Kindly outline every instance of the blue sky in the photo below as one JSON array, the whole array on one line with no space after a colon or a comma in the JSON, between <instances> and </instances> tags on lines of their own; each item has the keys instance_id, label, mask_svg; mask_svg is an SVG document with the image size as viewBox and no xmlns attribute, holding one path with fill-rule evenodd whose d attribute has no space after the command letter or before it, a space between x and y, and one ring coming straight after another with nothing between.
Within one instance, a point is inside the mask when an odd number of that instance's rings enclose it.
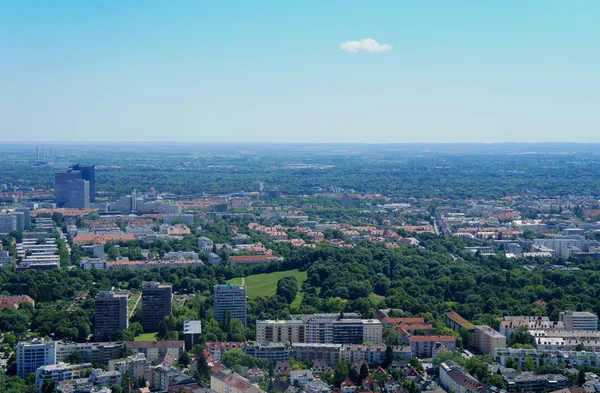
<instances>
[{"instance_id":1,"label":"blue sky","mask_svg":"<svg viewBox=\"0 0 600 393\"><path fill-rule=\"evenodd\" d=\"M563 141L600 142L600 1L511 0L495 1L245 1L65 1L8 0L0 2L0 141L139 141L362 142ZM368 39L391 46L391 50L353 53L339 49L344 42Z\"/></svg>"}]
</instances>

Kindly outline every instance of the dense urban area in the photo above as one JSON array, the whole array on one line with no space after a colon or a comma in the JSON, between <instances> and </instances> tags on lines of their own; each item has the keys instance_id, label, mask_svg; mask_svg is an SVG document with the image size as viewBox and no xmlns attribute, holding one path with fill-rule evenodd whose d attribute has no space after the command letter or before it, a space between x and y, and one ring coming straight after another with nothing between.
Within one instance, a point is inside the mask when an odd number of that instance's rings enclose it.
<instances>
[{"instance_id":1,"label":"dense urban area","mask_svg":"<svg viewBox=\"0 0 600 393\"><path fill-rule=\"evenodd\" d=\"M0 392L120 393L125 392L214 393L519 393L594 393L600 389L600 182L600 146L572 144L329 145L275 144L138 144L2 144L0 153Z\"/></svg>"}]
</instances>

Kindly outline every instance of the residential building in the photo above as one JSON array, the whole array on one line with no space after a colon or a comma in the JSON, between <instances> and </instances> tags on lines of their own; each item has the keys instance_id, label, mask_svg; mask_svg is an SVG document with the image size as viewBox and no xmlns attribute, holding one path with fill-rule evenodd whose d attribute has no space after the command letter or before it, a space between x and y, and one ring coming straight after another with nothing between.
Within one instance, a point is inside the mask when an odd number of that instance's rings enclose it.
<instances>
[{"instance_id":1,"label":"residential building","mask_svg":"<svg viewBox=\"0 0 600 393\"><path fill-rule=\"evenodd\" d=\"M192 350L193 346L200 342L201 334L201 320L185 320L183 327L183 336L185 344L185 348L187 351Z\"/></svg>"},{"instance_id":2,"label":"residential building","mask_svg":"<svg viewBox=\"0 0 600 393\"><path fill-rule=\"evenodd\" d=\"M552 392L569 386L569 381L565 376L558 374L549 374L537 375L530 373L523 373L516 376L512 376L504 375L503 379L508 392Z\"/></svg>"},{"instance_id":3,"label":"residential building","mask_svg":"<svg viewBox=\"0 0 600 393\"><path fill-rule=\"evenodd\" d=\"M161 284L158 282L146 282L142 289L142 326L145 332L154 332L158 331L159 323L163 318L172 313L172 286L169 284Z\"/></svg>"},{"instance_id":4,"label":"residential building","mask_svg":"<svg viewBox=\"0 0 600 393\"><path fill-rule=\"evenodd\" d=\"M71 364L61 362L56 364L41 366L35 371L36 377L36 384L38 391L41 391L43 383L46 381L51 380L55 381L57 386L62 381L82 378L87 372L91 371L92 367L91 363Z\"/></svg>"},{"instance_id":5,"label":"residential building","mask_svg":"<svg viewBox=\"0 0 600 393\"><path fill-rule=\"evenodd\" d=\"M208 351L212 356L213 361L218 362L220 361L222 355L232 350L240 350L244 351L247 345L245 342L206 342L204 345L205 351Z\"/></svg>"},{"instance_id":6,"label":"residential building","mask_svg":"<svg viewBox=\"0 0 600 393\"><path fill-rule=\"evenodd\" d=\"M7 213L9 215L13 215L16 219L16 230L22 233L25 229L25 214L22 212L16 211L12 211Z\"/></svg>"},{"instance_id":7,"label":"residential building","mask_svg":"<svg viewBox=\"0 0 600 393\"><path fill-rule=\"evenodd\" d=\"M596 314L589 312L565 311L559 313L559 321L563 321L566 330L598 330L598 317Z\"/></svg>"},{"instance_id":8,"label":"residential building","mask_svg":"<svg viewBox=\"0 0 600 393\"><path fill-rule=\"evenodd\" d=\"M305 329L304 320L260 320L256 322L256 340L260 343L286 342L295 343L299 343L306 342Z\"/></svg>"},{"instance_id":9,"label":"residential building","mask_svg":"<svg viewBox=\"0 0 600 393\"><path fill-rule=\"evenodd\" d=\"M195 383L196 380L188 376L178 369L165 364L161 364L151 369L151 373L150 386L152 391L161 392L167 392L171 387L179 385L186 385Z\"/></svg>"},{"instance_id":10,"label":"residential building","mask_svg":"<svg viewBox=\"0 0 600 393\"><path fill-rule=\"evenodd\" d=\"M474 346L475 334L475 327L472 323L465 319L456 312L451 311L444 314L444 320L447 326L456 331L460 331L462 329L468 332L469 342L464 344L470 347Z\"/></svg>"},{"instance_id":11,"label":"residential building","mask_svg":"<svg viewBox=\"0 0 600 393\"><path fill-rule=\"evenodd\" d=\"M16 212L20 212L23 213L24 217L24 228L25 230L29 230L31 225L31 209L30 209L26 207L20 207L15 209Z\"/></svg>"},{"instance_id":12,"label":"residential building","mask_svg":"<svg viewBox=\"0 0 600 393\"><path fill-rule=\"evenodd\" d=\"M30 373L34 372L41 366L51 365L56 363L56 342L44 342L41 338L30 342L19 342L16 347L17 376L24 378Z\"/></svg>"},{"instance_id":13,"label":"residential building","mask_svg":"<svg viewBox=\"0 0 600 393\"><path fill-rule=\"evenodd\" d=\"M140 353L144 354L146 359L151 363L153 363L157 361L167 353L177 359L181 353L185 350L185 345L184 341L180 341L142 341L124 342L124 348L130 350L135 353Z\"/></svg>"},{"instance_id":14,"label":"residential building","mask_svg":"<svg viewBox=\"0 0 600 393\"><path fill-rule=\"evenodd\" d=\"M14 261L9 252L10 251L0 251L0 268L2 268L8 266L14 262Z\"/></svg>"},{"instance_id":15,"label":"residential building","mask_svg":"<svg viewBox=\"0 0 600 393\"><path fill-rule=\"evenodd\" d=\"M5 235L11 232L12 231L17 230L17 219L15 215L12 215L4 213L0 213L0 234Z\"/></svg>"},{"instance_id":16,"label":"residential building","mask_svg":"<svg viewBox=\"0 0 600 393\"><path fill-rule=\"evenodd\" d=\"M475 327L475 346L480 353L485 354L494 354L496 348L506 348L506 337L502 334L498 332L490 327L486 325L479 325Z\"/></svg>"},{"instance_id":17,"label":"residential building","mask_svg":"<svg viewBox=\"0 0 600 393\"><path fill-rule=\"evenodd\" d=\"M320 380L314 380L314 381L307 383L303 388L304 392L309 393L330 393L331 389L327 384Z\"/></svg>"},{"instance_id":18,"label":"residential building","mask_svg":"<svg viewBox=\"0 0 600 393\"><path fill-rule=\"evenodd\" d=\"M254 357L263 359L273 362L280 360L284 360L289 358L290 354L291 347L289 343L269 343L263 344L256 342L248 342L244 350L245 353Z\"/></svg>"},{"instance_id":19,"label":"residential building","mask_svg":"<svg viewBox=\"0 0 600 393\"><path fill-rule=\"evenodd\" d=\"M291 370L288 375L290 385L301 387L314 380L314 376L311 370Z\"/></svg>"},{"instance_id":20,"label":"residential building","mask_svg":"<svg viewBox=\"0 0 600 393\"><path fill-rule=\"evenodd\" d=\"M100 291L95 298L95 312L94 335L95 341L107 341L106 338L109 338L112 332L118 329L124 329L128 328L128 312L127 293L121 293L109 291Z\"/></svg>"},{"instance_id":21,"label":"residential building","mask_svg":"<svg viewBox=\"0 0 600 393\"><path fill-rule=\"evenodd\" d=\"M211 389L218 393L264 393L264 391L255 386L247 379L236 373L226 370L228 371L220 371L212 375L211 376Z\"/></svg>"},{"instance_id":22,"label":"residential building","mask_svg":"<svg viewBox=\"0 0 600 393\"><path fill-rule=\"evenodd\" d=\"M485 387L476 379L465 370L452 361L446 361L448 362L441 363L439 369L439 380L441 385L446 391L456 393L478 393Z\"/></svg>"},{"instance_id":23,"label":"residential building","mask_svg":"<svg viewBox=\"0 0 600 393\"><path fill-rule=\"evenodd\" d=\"M217 322L222 322L227 312L231 313L231 317L239 319L246 326L247 307L246 286L225 284L227 285L214 285L214 317Z\"/></svg>"},{"instance_id":24,"label":"residential building","mask_svg":"<svg viewBox=\"0 0 600 393\"><path fill-rule=\"evenodd\" d=\"M113 359L109 361L108 366L108 371L119 371L123 375L128 372L132 375L133 378L144 378L148 379L150 368L150 362L148 361L143 353L136 353L125 358L117 359Z\"/></svg>"},{"instance_id":25,"label":"residential building","mask_svg":"<svg viewBox=\"0 0 600 393\"><path fill-rule=\"evenodd\" d=\"M35 306L35 302L32 298L27 295L20 295L16 296L0 296L0 310L8 307L12 307L18 309L20 304L27 303L32 304L30 305Z\"/></svg>"},{"instance_id":26,"label":"residential building","mask_svg":"<svg viewBox=\"0 0 600 393\"><path fill-rule=\"evenodd\" d=\"M101 365L108 365L109 360L119 358L121 354L123 346L121 342L99 342L77 343L71 343L57 342L57 361L62 362L72 353L77 352L81 354L83 362Z\"/></svg>"},{"instance_id":27,"label":"residential building","mask_svg":"<svg viewBox=\"0 0 600 393\"><path fill-rule=\"evenodd\" d=\"M438 344L445 345L452 351L456 349L456 340L454 336L409 336L409 343L411 350L412 355L421 358L431 358L433 354L433 350L436 346L437 342Z\"/></svg>"}]
</instances>

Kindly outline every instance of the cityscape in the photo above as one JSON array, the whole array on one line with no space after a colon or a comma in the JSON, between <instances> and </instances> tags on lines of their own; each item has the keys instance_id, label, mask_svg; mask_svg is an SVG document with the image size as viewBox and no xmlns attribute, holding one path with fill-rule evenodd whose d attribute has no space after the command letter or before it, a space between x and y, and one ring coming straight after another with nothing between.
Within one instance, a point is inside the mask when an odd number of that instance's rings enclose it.
<instances>
[{"instance_id":1,"label":"cityscape","mask_svg":"<svg viewBox=\"0 0 600 393\"><path fill-rule=\"evenodd\" d=\"M31 145L20 145L14 159L8 151L1 163L3 170L0 221L0 317L3 375L22 382L22 391L57 392L347 393L360 392L412 393L595 392L600 386L599 276L600 250L600 203L598 195L573 193L572 189L597 189L598 180L574 180L568 171L597 170L600 160L583 145L566 154L556 146L528 145L497 149L489 146L409 147L343 146L343 155L323 148L318 156L295 145L272 147L232 146L167 146L157 161L154 152L130 150L115 154L108 145L79 154L80 147L54 146L45 157ZM390 182L402 184L400 191L371 189L381 158L399 167L418 168L401 174L387 171ZM190 192L152 187L151 178L161 185L170 170L173 184L188 184L199 178L222 178ZM439 196L436 174L418 174L441 168L464 188ZM539 177L540 167L553 166L566 173L560 181ZM506 160L516 169L489 187L489 166L503 174ZM333 176L340 165L349 174L361 172L362 176L343 179ZM521 153L525 150L546 151L543 157ZM414 186L408 179L415 176L425 179ZM465 168L465 156L477 163ZM245 167L243 181L233 179ZM297 183L299 173L309 181ZM508 191L496 197L498 187Z\"/></svg>"}]
</instances>

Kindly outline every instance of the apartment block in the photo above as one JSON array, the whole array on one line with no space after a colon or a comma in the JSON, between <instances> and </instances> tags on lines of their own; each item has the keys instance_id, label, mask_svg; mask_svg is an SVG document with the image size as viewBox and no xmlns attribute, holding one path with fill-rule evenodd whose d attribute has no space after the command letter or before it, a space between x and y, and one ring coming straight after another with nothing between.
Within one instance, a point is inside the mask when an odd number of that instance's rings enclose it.
<instances>
[{"instance_id":1,"label":"apartment block","mask_svg":"<svg viewBox=\"0 0 600 393\"><path fill-rule=\"evenodd\" d=\"M475 336L475 346L480 353L485 354L494 354L497 348L506 348L506 337L502 334L498 332L490 327L486 325L479 325L474 328Z\"/></svg>"},{"instance_id":2,"label":"apartment block","mask_svg":"<svg viewBox=\"0 0 600 393\"><path fill-rule=\"evenodd\" d=\"M142 326L145 332L153 332L158 331L159 324L163 318L172 313L172 286L167 284L161 284L157 282L149 282L144 284L142 291Z\"/></svg>"},{"instance_id":3,"label":"apartment block","mask_svg":"<svg viewBox=\"0 0 600 393\"><path fill-rule=\"evenodd\" d=\"M220 371L212 375L211 376L211 383L210 388L217 393L265 393L264 391L255 386L247 379L228 370L226 371Z\"/></svg>"},{"instance_id":4,"label":"apartment block","mask_svg":"<svg viewBox=\"0 0 600 393\"><path fill-rule=\"evenodd\" d=\"M112 332L118 329L126 329L128 326L128 312L127 293L121 293L109 291L100 291L95 298L95 313L94 336L95 341L102 341L109 337Z\"/></svg>"},{"instance_id":5,"label":"apartment block","mask_svg":"<svg viewBox=\"0 0 600 393\"><path fill-rule=\"evenodd\" d=\"M185 320L183 328L183 334L185 345L185 349L188 351L192 349L194 345L200 342L201 335L202 331L201 326L201 320Z\"/></svg>"},{"instance_id":6,"label":"apartment block","mask_svg":"<svg viewBox=\"0 0 600 393\"><path fill-rule=\"evenodd\" d=\"M444 335L440 336L409 336L409 343L411 350L412 355L421 358L431 358L433 354L433 350L436 346L436 344L444 345L448 347L448 349L452 351L456 349L456 340L454 336L449 336Z\"/></svg>"},{"instance_id":7,"label":"apartment block","mask_svg":"<svg viewBox=\"0 0 600 393\"><path fill-rule=\"evenodd\" d=\"M57 342L45 342L41 339L40 339L29 342L19 342L16 347L17 376L24 378L30 373L34 372L41 366L51 365L56 363L56 352Z\"/></svg>"},{"instance_id":8,"label":"apartment block","mask_svg":"<svg viewBox=\"0 0 600 393\"><path fill-rule=\"evenodd\" d=\"M565 311L559 313L559 321L563 321L566 330L598 330L598 317L595 313L587 312Z\"/></svg>"},{"instance_id":9,"label":"apartment block","mask_svg":"<svg viewBox=\"0 0 600 393\"><path fill-rule=\"evenodd\" d=\"M135 353L140 353L144 354L146 359L151 363L158 361L168 353L176 358L185 350L185 345L184 341L180 341L141 341L125 342L124 345L125 349L128 349Z\"/></svg>"},{"instance_id":10,"label":"apartment block","mask_svg":"<svg viewBox=\"0 0 600 393\"><path fill-rule=\"evenodd\" d=\"M232 318L240 319L246 327L247 307L246 287L238 285L214 285L214 317L218 322L222 322L227 311L230 312Z\"/></svg>"},{"instance_id":11,"label":"apartment block","mask_svg":"<svg viewBox=\"0 0 600 393\"><path fill-rule=\"evenodd\" d=\"M74 365L60 362L56 364L48 365L39 367L36 371L36 385L39 391L41 391L43 383L50 380L55 381L57 386L62 381L68 381L84 377L86 373L90 372L92 368L92 363L83 363Z\"/></svg>"}]
</instances>

